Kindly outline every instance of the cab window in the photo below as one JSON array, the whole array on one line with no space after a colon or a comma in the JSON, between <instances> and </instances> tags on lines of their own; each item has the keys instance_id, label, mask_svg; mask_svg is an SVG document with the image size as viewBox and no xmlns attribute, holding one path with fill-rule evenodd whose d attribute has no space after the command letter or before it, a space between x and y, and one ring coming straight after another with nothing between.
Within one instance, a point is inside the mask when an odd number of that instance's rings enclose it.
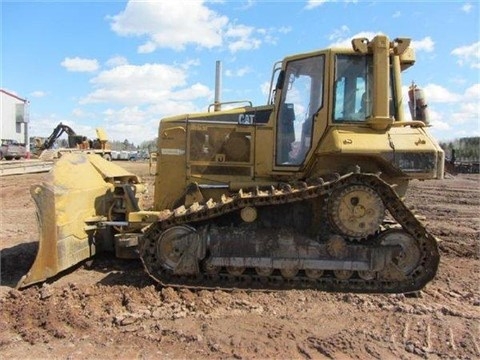
<instances>
[{"instance_id":1,"label":"cab window","mask_svg":"<svg viewBox=\"0 0 480 360\"><path fill-rule=\"evenodd\" d=\"M363 122L373 115L372 111L373 107L373 56L343 55L336 55L336 71L335 80L333 120L338 123L345 122ZM393 90L394 78L390 79L389 93L390 105L390 116L396 118L396 111L393 99L394 94ZM391 76L395 73L390 69Z\"/></svg>"},{"instance_id":2,"label":"cab window","mask_svg":"<svg viewBox=\"0 0 480 360\"><path fill-rule=\"evenodd\" d=\"M334 101L334 112L333 114L335 122L350 121L364 121L372 115L373 71L372 64L373 60L371 56L337 55L336 60L336 71Z\"/></svg>"}]
</instances>

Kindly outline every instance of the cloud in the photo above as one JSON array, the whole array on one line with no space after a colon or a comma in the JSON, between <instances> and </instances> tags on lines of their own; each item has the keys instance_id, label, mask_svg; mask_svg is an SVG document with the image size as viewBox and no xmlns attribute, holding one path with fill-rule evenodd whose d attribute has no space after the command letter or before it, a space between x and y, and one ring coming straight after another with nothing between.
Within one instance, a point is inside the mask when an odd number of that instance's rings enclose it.
<instances>
[{"instance_id":1,"label":"cloud","mask_svg":"<svg viewBox=\"0 0 480 360\"><path fill-rule=\"evenodd\" d=\"M182 69L186 70L190 69L190 68L195 66L199 66L201 63L200 59L196 58L197 59L191 59L187 60L179 65Z\"/></svg>"},{"instance_id":2,"label":"cloud","mask_svg":"<svg viewBox=\"0 0 480 360\"><path fill-rule=\"evenodd\" d=\"M67 57L61 62L61 66L66 67L67 71L78 72L94 72L99 69L99 65L97 59L85 59L77 57L73 58L69 58Z\"/></svg>"},{"instance_id":3,"label":"cloud","mask_svg":"<svg viewBox=\"0 0 480 360\"><path fill-rule=\"evenodd\" d=\"M43 91L39 90L35 91L34 91L30 93L30 96L36 98L41 98L47 96L47 93Z\"/></svg>"},{"instance_id":4,"label":"cloud","mask_svg":"<svg viewBox=\"0 0 480 360\"><path fill-rule=\"evenodd\" d=\"M453 115L453 120L457 123L464 123L472 121L476 121L478 126L479 117L480 111L480 84L474 84L465 90L465 93L461 96L461 100L459 103L459 108Z\"/></svg>"},{"instance_id":5,"label":"cloud","mask_svg":"<svg viewBox=\"0 0 480 360\"><path fill-rule=\"evenodd\" d=\"M434 46L435 44L432 39L428 36L421 40L412 40L411 45L416 51L421 51L430 52L434 51Z\"/></svg>"},{"instance_id":6,"label":"cloud","mask_svg":"<svg viewBox=\"0 0 480 360\"><path fill-rule=\"evenodd\" d=\"M140 53L151 53L161 48L169 48L178 51L182 51L188 46L193 46L210 49L225 46L233 53L243 50L254 50L259 48L262 43L276 44L277 39L274 34L283 34L290 31L289 27L272 28L262 29L230 21L228 17L208 8L206 1L190 1L186 7L184 2L165 1L153 2L129 1L123 11L116 15L109 17L111 29L120 36L132 36L146 38L145 42L136 49ZM246 4L253 5L253 1Z\"/></svg>"},{"instance_id":7,"label":"cloud","mask_svg":"<svg viewBox=\"0 0 480 360\"><path fill-rule=\"evenodd\" d=\"M227 29L225 37L231 41L228 46L229 50L233 53L240 50L249 50L258 48L262 42L260 39L253 36L256 32L254 27L247 26L243 25L234 25Z\"/></svg>"},{"instance_id":8,"label":"cloud","mask_svg":"<svg viewBox=\"0 0 480 360\"><path fill-rule=\"evenodd\" d=\"M465 127L470 127L476 124L478 134L478 123L480 111L480 84L475 84L465 89L463 93L455 93L437 84L428 84L423 87L429 111L430 121L437 136L446 139L459 135L459 133L452 134L452 129L458 129L457 125L461 124ZM404 98L404 104L408 105L408 86L403 86L402 91ZM404 110L409 113L408 109ZM475 136L472 132L470 135Z\"/></svg>"},{"instance_id":9,"label":"cloud","mask_svg":"<svg viewBox=\"0 0 480 360\"><path fill-rule=\"evenodd\" d=\"M470 13L471 9L472 11L473 6L469 3L464 3L466 4L462 5L461 10L466 13Z\"/></svg>"},{"instance_id":10,"label":"cloud","mask_svg":"<svg viewBox=\"0 0 480 360\"><path fill-rule=\"evenodd\" d=\"M450 130L451 130L451 127L449 123L443 120L443 118L442 114L430 108L428 112L429 114L430 123L435 129L443 131Z\"/></svg>"},{"instance_id":11,"label":"cloud","mask_svg":"<svg viewBox=\"0 0 480 360\"><path fill-rule=\"evenodd\" d=\"M194 103L198 100L205 105L213 96L213 91L208 87L200 83L188 84L186 69L197 61L188 62L186 68L181 65L177 67L162 64L122 65L101 72L90 81L94 90L79 101L80 108L76 109L75 116L87 116L90 108L100 107L104 104L108 104L108 108L101 111L103 119L96 118L97 123L103 122L110 139L122 140L126 137L137 144L145 140L152 139L156 136L159 120L165 116L191 112L197 112L201 110ZM96 113L100 112L97 108Z\"/></svg>"},{"instance_id":12,"label":"cloud","mask_svg":"<svg viewBox=\"0 0 480 360\"><path fill-rule=\"evenodd\" d=\"M81 104L108 102L114 102L120 104L148 104L179 96L178 91L185 91L187 74L183 68L168 65L158 64L131 65L127 64L103 71L90 81L94 87L94 91L80 101ZM196 98L206 96L207 90L194 85L192 95Z\"/></svg>"},{"instance_id":13,"label":"cloud","mask_svg":"<svg viewBox=\"0 0 480 360\"><path fill-rule=\"evenodd\" d=\"M450 77L449 82L450 82L457 85L462 86L466 84L467 83L467 79L465 77L459 76L455 76L451 78Z\"/></svg>"},{"instance_id":14,"label":"cloud","mask_svg":"<svg viewBox=\"0 0 480 360\"><path fill-rule=\"evenodd\" d=\"M237 9L242 10L247 10L256 5L256 0L247 0Z\"/></svg>"},{"instance_id":15,"label":"cloud","mask_svg":"<svg viewBox=\"0 0 480 360\"><path fill-rule=\"evenodd\" d=\"M267 97L270 95L269 92L271 83L267 81L265 81L260 85L261 93Z\"/></svg>"},{"instance_id":16,"label":"cloud","mask_svg":"<svg viewBox=\"0 0 480 360\"><path fill-rule=\"evenodd\" d=\"M161 64L152 64L148 63L143 65L124 65L118 66L110 70L104 71L90 81L94 84L121 87L133 87L138 90L142 88L150 89L157 88L163 89L183 85L185 82L186 73L181 70L172 66Z\"/></svg>"},{"instance_id":17,"label":"cloud","mask_svg":"<svg viewBox=\"0 0 480 360\"><path fill-rule=\"evenodd\" d=\"M425 86L424 85L423 89L426 95L427 102L432 102L447 103L458 102L462 97L458 94L452 93L447 89L439 85L433 84L429 84Z\"/></svg>"},{"instance_id":18,"label":"cloud","mask_svg":"<svg viewBox=\"0 0 480 360\"><path fill-rule=\"evenodd\" d=\"M370 40L374 38L376 35L383 34L380 32L373 32L365 31L357 33L351 36L348 36L349 29L344 24L340 30L336 30L331 36L330 34L330 40L336 40L328 46L330 47L347 48L351 48L351 40L354 38L366 38Z\"/></svg>"},{"instance_id":19,"label":"cloud","mask_svg":"<svg viewBox=\"0 0 480 360\"><path fill-rule=\"evenodd\" d=\"M311 10L320 6L327 2L329 0L308 0L307 3L307 4L305 7L306 10Z\"/></svg>"},{"instance_id":20,"label":"cloud","mask_svg":"<svg viewBox=\"0 0 480 360\"><path fill-rule=\"evenodd\" d=\"M463 46L456 48L450 53L458 58L457 63L461 66L467 65L472 68L480 69L480 41L469 45Z\"/></svg>"},{"instance_id":21,"label":"cloud","mask_svg":"<svg viewBox=\"0 0 480 360\"><path fill-rule=\"evenodd\" d=\"M274 27L268 28L260 28L256 29L256 32L261 39L262 43L264 43L276 45L278 41L278 34L280 34L280 36L287 34L292 31L292 27L288 26L283 26L278 28Z\"/></svg>"},{"instance_id":22,"label":"cloud","mask_svg":"<svg viewBox=\"0 0 480 360\"><path fill-rule=\"evenodd\" d=\"M461 112L470 112L477 116L480 114L480 84L475 84L465 89L463 94L454 93L439 85L435 84L427 84L423 89L426 97L427 103L459 104L457 105L457 109L461 109ZM405 85L402 92L406 96L408 89Z\"/></svg>"},{"instance_id":23,"label":"cloud","mask_svg":"<svg viewBox=\"0 0 480 360\"><path fill-rule=\"evenodd\" d=\"M119 108L108 108L102 112L104 127L108 135L109 139L123 141L126 137L129 141L138 145L144 141L154 139L157 135L160 120L167 116L205 111L205 108L199 109L192 101L184 101L180 102L172 99L164 99L158 104L147 106L127 106Z\"/></svg>"},{"instance_id":24,"label":"cloud","mask_svg":"<svg viewBox=\"0 0 480 360\"><path fill-rule=\"evenodd\" d=\"M209 97L212 93L208 87L200 83L196 83L188 87L172 93L172 98L178 101L187 101L200 98L205 98Z\"/></svg>"},{"instance_id":25,"label":"cloud","mask_svg":"<svg viewBox=\"0 0 480 360\"><path fill-rule=\"evenodd\" d=\"M72 114L75 118L79 118L79 119L87 117L92 117L96 115L86 112L84 109L80 108L75 108L72 110Z\"/></svg>"},{"instance_id":26,"label":"cloud","mask_svg":"<svg viewBox=\"0 0 480 360\"><path fill-rule=\"evenodd\" d=\"M329 35L328 39L331 41L333 41L347 37L350 30L348 26L346 25L342 25L339 29L335 29L332 34Z\"/></svg>"},{"instance_id":27,"label":"cloud","mask_svg":"<svg viewBox=\"0 0 480 360\"><path fill-rule=\"evenodd\" d=\"M454 112L452 116L452 120L457 124L463 124L471 122L477 122L477 128L478 125L480 106L478 103L466 103L461 106L459 110Z\"/></svg>"},{"instance_id":28,"label":"cloud","mask_svg":"<svg viewBox=\"0 0 480 360\"><path fill-rule=\"evenodd\" d=\"M109 138L117 140L124 140L126 137L130 141L138 143L140 138L138 135L142 135L141 137L143 140L154 139L158 124L154 124L150 114L145 110L137 106L132 106L130 107L123 107L119 109L114 109L110 108L105 110L102 114L106 125L105 128Z\"/></svg>"},{"instance_id":29,"label":"cloud","mask_svg":"<svg viewBox=\"0 0 480 360\"><path fill-rule=\"evenodd\" d=\"M107 60L107 61L105 64L106 66L111 68L119 66L128 64L128 60L125 57L121 56L115 56L111 58Z\"/></svg>"},{"instance_id":30,"label":"cloud","mask_svg":"<svg viewBox=\"0 0 480 360\"><path fill-rule=\"evenodd\" d=\"M397 18L401 17L401 13L400 11L396 11L392 16L393 18Z\"/></svg>"},{"instance_id":31,"label":"cloud","mask_svg":"<svg viewBox=\"0 0 480 360\"><path fill-rule=\"evenodd\" d=\"M285 26L278 28L277 31L282 34L286 34L292 31L292 28L289 26Z\"/></svg>"},{"instance_id":32,"label":"cloud","mask_svg":"<svg viewBox=\"0 0 480 360\"><path fill-rule=\"evenodd\" d=\"M235 70L233 70L227 69L225 72L225 76L230 77L242 77L246 75L247 74L252 72L252 69L248 66L244 66L246 67L239 68Z\"/></svg>"},{"instance_id":33,"label":"cloud","mask_svg":"<svg viewBox=\"0 0 480 360\"><path fill-rule=\"evenodd\" d=\"M118 66L110 70L104 71L94 78L91 82L98 85L112 85L118 87L135 87L137 90L141 88L146 88L150 89L155 88L170 88L184 84L186 74L181 70L172 66L160 64L150 64L148 63L143 65L124 65Z\"/></svg>"},{"instance_id":34,"label":"cloud","mask_svg":"<svg viewBox=\"0 0 480 360\"><path fill-rule=\"evenodd\" d=\"M153 2L128 1L125 10L114 16L110 17L112 30L120 36L142 36L147 37L148 41L139 47L139 51L144 53L154 51L158 48L171 48L177 50L182 50L190 44L208 48L213 48L222 44L222 33L228 22L228 17L221 15L205 6L203 1L190 1L186 7L184 2L165 1Z\"/></svg>"},{"instance_id":35,"label":"cloud","mask_svg":"<svg viewBox=\"0 0 480 360\"><path fill-rule=\"evenodd\" d=\"M146 54L154 52L157 48L157 44L155 42L151 41L147 41L146 43L138 47L138 53L142 54ZM183 45L181 48L183 49Z\"/></svg>"},{"instance_id":36,"label":"cloud","mask_svg":"<svg viewBox=\"0 0 480 360\"><path fill-rule=\"evenodd\" d=\"M465 98L468 100L476 100L480 102L480 84L477 83L468 88L467 89L465 92Z\"/></svg>"},{"instance_id":37,"label":"cloud","mask_svg":"<svg viewBox=\"0 0 480 360\"><path fill-rule=\"evenodd\" d=\"M104 127L110 139L122 140L126 137L137 144L145 140L152 139L156 136L159 120L166 116L205 111L207 105L213 97L213 91L207 86L201 83L189 83L188 78L188 69L199 64L199 59L188 59L181 63L173 65L150 63L139 65L128 64L127 60L122 57L117 56L106 61L113 68L106 68L90 79L92 90L79 100L78 105L72 114L78 124L84 121L95 122L95 126ZM89 134L85 136L95 136Z\"/></svg>"}]
</instances>

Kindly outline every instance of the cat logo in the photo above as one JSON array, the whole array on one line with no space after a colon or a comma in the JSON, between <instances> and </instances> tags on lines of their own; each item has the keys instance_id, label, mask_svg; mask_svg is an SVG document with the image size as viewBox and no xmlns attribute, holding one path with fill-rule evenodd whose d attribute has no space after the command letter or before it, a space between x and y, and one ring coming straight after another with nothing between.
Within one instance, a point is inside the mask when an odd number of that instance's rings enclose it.
<instances>
[{"instance_id":1,"label":"cat logo","mask_svg":"<svg viewBox=\"0 0 480 360\"><path fill-rule=\"evenodd\" d=\"M246 125L250 125L254 123L255 115L253 114L240 114L238 119L238 123L241 124Z\"/></svg>"}]
</instances>

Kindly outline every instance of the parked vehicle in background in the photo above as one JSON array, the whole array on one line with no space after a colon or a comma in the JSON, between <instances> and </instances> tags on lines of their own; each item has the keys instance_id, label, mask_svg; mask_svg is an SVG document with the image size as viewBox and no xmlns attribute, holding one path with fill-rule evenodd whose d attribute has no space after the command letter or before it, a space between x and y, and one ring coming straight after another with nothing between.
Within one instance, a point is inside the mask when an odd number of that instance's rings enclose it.
<instances>
[{"instance_id":1,"label":"parked vehicle in background","mask_svg":"<svg viewBox=\"0 0 480 360\"><path fill-rule=\"evenodd\" d=\"M18 143L16 140L8 139L1 139L0 156L0 160L7 159L5 160L20 159L26 157L27 152L25 144Z\"/></svg>"},{"instance_id":2,"label":"parked vehicle in background","mask_svg":"<svg viewBox=\"0 0 480 360\"><path fill-rule=\"evenodd\" d=\"M149 155L148 151L142 150L138 150L140 151L132 151L130 154L129 160L132 161L138 161L145 160L149 159Z\"/></svg>"},{"instance_id":3,"label":"parked vehicle in background","mask_svg":"<svg viewBox=\"0 0 480 360\"><path fill-rule=\"evenodd\" d=\"M119 151L113 151L115 150L111 151L112 159L113 160L128 160L130 161L145 160L149 158L149 155L147 151L143 150L138 151L136 150L129 151L125 150Z\"/></svg>"}]
</instances>

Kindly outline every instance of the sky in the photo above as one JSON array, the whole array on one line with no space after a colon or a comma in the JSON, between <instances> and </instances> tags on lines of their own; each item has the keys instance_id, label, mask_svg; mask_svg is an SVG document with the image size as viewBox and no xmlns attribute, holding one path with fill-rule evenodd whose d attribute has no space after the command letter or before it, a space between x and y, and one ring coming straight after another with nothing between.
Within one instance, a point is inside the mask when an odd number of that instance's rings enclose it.
<instances>
[{"instance_id":1,"label":"sky","mask_svg":"<svg viewBox=\"0 0 480 360\"><path fill-rule=\"evenodd\" d=\"M111 140L130 141L138 145L157 136L159 120L166 116L205 111L214 100L215 64L218 59L222 65L222 101L251 100L255 106L266 105L273 64L286 56L340 45L349 46L353 37L373 38L377 34L385 34L390 38L411 37L417 60L415 65L403 73L403 84L405 88L413 81L425 91L431 119L431 132L440 142L480 134L480 4L476 1L335 1L262 1L258 0L232 1L213 0L209 1L180 0L174 1L14 1L4 0L0 2L1 20L0 87L29 101L29 132L31 136L48 136L59 122L70 126L79 134L95 138L95 127L103 127Z\"/></svg>"}]
</instances>

